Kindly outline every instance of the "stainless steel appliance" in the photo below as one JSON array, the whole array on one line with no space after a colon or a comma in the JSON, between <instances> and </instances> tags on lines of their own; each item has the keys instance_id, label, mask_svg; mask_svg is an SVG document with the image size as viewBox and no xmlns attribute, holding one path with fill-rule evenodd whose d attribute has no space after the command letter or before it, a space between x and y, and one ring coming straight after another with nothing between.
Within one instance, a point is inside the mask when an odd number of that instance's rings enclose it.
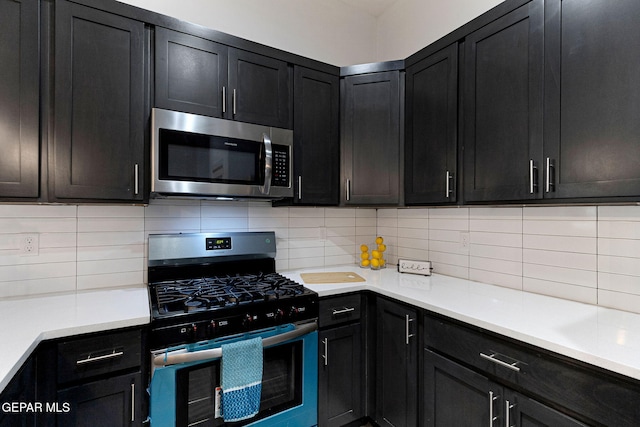
<instances>
[{"instance_id":1,"label":"stainless steel appliance","mask_svg":"<svg viewBox=\"0 0 640 427\"><path fill-rule=\"evenodd\" d=\"M154 108L152 114L151 168L152 172L151 193L153 197L192 197L217 199L252 198L276 199L294 196L291 181L293 162L293 131L289 130Z\"/></svg>"},{"instance_id":2,"label":"stainless steel appliance","mask_svg":"<svg viewBox=\"0 0 640 427\"><path fill-rule=\"evenodd\" d=\"M317 424L318 342L317 333L318 297L316 293L275 272L275 234L271 232L172 234L149 235L149 285L152 313L150 336L150 420L152 427L183 426L220 426L233 425L310 427ZM222 345L251 339L260 336L264 345L262 387L259 412L254 418L228 424L218 415L221 366L224 356Z\"/></svg>"}]
</instances>

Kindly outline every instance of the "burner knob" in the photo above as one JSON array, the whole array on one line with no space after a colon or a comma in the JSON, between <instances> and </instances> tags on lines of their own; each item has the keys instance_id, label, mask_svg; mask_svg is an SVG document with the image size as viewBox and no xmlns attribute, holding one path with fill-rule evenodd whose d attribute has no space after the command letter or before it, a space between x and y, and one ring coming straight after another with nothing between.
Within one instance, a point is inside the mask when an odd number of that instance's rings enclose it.
<instances>
[{"instance_id":1,"label":"burner knob","mask_svg":"<svg viewBox=\"0 0 640 427\"><path fill-rule=\"evenodd\" d=\"M216 328L216 324L215 320L213 320L208 324L207 329L207 334L209 338L213 338L215 336Z\"/></svg>"},{"instance_id":2,"label":"burner knob","mask_svg":"<svg viewBox=\"0 0 640 427\"><path fill-rule=\"evenodd\" d=\"M253 321L253 317L249 314L246 314L242 321L242 326L245 328L249 328L251 325Z\"/></svg>"},{"instance_id":3,"label":"burner knob","mask_svg":"<svg viewBox=\"0 0 640 427\"><path fill-rule=\"evenodd\" d=\"M299 312L298 308L294 307L291 307L291 309L289 313L289 319L292 320L297 320L297 317Z\"/></svg>"},{"instance_id":4,"label":"burner knob","mask_svg":"<svg viewBox=\"0 0 640 427\"><path fill-rule=\"evenodd\" d=\"M195 340L197 337L197 326L194 322L187 330L188 339L191 340Z\"/></svg>"},{"instance_id":5,"label":"burner knob","mask_svg":"<svg viewBox=\"0 0 640 427\"><path fill-rule=\"evenodd\" d=\"M277 309L274 316L276 322L277 322L281 321L284 317L284 311L281 309Z\"/></svg>"}]
</instances>

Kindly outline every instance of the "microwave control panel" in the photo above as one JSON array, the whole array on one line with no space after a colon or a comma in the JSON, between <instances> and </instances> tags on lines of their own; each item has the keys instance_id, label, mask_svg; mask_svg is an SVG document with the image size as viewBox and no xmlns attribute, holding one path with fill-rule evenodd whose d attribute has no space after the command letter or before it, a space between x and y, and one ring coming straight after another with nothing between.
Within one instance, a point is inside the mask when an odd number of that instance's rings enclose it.
<instances>
[{"instance_id":1,"label":"microwave control panel","mask_svg":"<svg viewBox=\"0 0 640 427\"><path fill-rule=\"evenodd\" d=\"M279 145L273 144L272 148L273 150L273 159L272 182L271 184L275 186L285 187L289 187L290 165L289 147L284 145Z\"/></svg>"}]
</instances>

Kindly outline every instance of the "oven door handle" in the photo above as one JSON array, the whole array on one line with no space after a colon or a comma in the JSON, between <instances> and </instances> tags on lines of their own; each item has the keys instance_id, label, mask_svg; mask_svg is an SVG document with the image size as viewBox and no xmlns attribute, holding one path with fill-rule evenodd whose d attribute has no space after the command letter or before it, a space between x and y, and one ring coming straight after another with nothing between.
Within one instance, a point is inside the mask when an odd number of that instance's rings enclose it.
<instances>
[{"instance_id":1,"label":"oven door handle","mask_svg":"<svg viewBox=\"0 0 640 427\"><path fill-rule=\"evenodd\" d=\"M186 350L177 350L156 355L153 359L153 366L166 366L192 362L218 359L222 357L222 348L218 348L189 352ZM269 347L283 343L309 333L316 331L318 327L316 322L312 322L299 325L296 325L295 329L278 335L266 338L262 342L264 347Z\"/></svg>"}]
</instances>

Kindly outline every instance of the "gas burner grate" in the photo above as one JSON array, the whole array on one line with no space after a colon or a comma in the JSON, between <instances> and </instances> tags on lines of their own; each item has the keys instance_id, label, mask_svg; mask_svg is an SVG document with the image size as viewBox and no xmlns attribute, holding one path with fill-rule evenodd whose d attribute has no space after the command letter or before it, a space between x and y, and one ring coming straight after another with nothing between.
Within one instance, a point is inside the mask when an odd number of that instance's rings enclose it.
<instances>
[{"instance_id":1,"label":"gas burner grate","mask_svg":"<svg viewBox=\"0 0 640 427\"><path fill-rule=\"evenodd\" d=\"M226 307L272 300L299 295L304 292L304 286L277 273L267 273L269 274L222 276L164 281L153 284L157 308L161 315L218 309Z\"/></svg>"}]
</instances>

